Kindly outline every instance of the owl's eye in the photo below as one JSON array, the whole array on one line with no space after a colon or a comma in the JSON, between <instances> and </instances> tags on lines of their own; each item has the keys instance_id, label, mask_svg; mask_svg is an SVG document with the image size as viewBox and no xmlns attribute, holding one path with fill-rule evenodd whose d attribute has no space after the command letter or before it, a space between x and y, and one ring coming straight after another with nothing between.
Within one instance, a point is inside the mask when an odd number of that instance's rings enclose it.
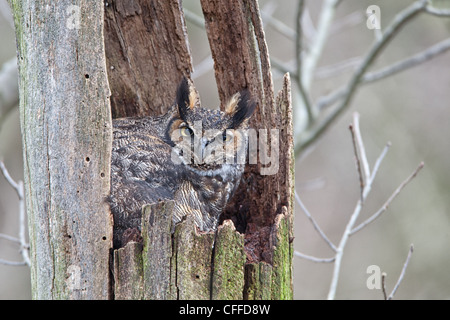
<instances>
[{"instance_id":1,"label":"owl's eye","mask_svg":"<svg viewBox=\"0 0 450 320\"><path fill-rule=\"evenodd\" d=\"M193 133L192 129L188 128L190 127L183 127L179 130L181 131L181 135L185 137L188 137L193 136L194 133Z\"/></svg>"},{"instance_id":2,"label":"owl's eye","mask_svg":"<svg viewBox=\"0 0 450 320\"><path fill-rule=\"evenodd\" d=\"M228 131L228 132L225 130L222 135L223 137L223 141L229 143L227 142L231 142L233 139L233 135L231 131Z\"/></svg>"}]
</instances>

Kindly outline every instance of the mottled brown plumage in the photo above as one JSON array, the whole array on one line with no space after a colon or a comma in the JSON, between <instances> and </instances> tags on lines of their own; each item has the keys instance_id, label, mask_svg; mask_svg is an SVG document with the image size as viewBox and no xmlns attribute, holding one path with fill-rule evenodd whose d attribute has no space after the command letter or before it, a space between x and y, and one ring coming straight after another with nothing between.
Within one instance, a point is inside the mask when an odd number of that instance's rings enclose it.
<instances>
[{"instance_id":1,"label":"mottled brown plumage","mask_svg":"<svg viewBox=\"0 0 450 320\"><path fill-rule=\"evenodd\" d=\"M244 91L233 96L224 111L201 109L198 94L190 81L184 79L179 86L175 104L166 114L158 117L126 118L113 120L113 142L111 166L111 194L109 200L114 218L114 248L122 247L129 239L136 240L139 236L141 221L141 210L143 205L166 199L174 199L175 203L173 223L179 223L185 215L193 215L196 225L203 231L215 230L220 214L238 186L244 168L247 149L247 138L245 130L249 118L254 111L255 105L249 97L248 93Z\"/></svg>"}]
</instances>

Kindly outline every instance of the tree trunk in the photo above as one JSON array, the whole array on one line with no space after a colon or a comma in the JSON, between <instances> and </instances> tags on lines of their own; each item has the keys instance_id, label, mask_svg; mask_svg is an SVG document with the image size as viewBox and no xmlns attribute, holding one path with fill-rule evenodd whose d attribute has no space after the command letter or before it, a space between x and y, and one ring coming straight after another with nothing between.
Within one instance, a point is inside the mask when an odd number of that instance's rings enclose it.
<instances>
[{"instance_id":1,"label":"tree trunk","mask_svg":"<svg viewBox=\"0 0 450 320\"><path fill-rule=\"evenodd\" d=\"M29 222L31 261L32 295L34 299L107 299L111 296L110 283L109 260L112 243L112 219L105 199L109 192L111 143L112 139L109 94L103 40L103 2L82 0L76 1L63 0L55 2L40 0L27 1L11 0L15 20L19 67L20 113L24 157L26 202Z\"/></svg>"},{"instance_id":2,"label":"tree trunk","mask_svg":"<svg viewBox=\"0 0 450 320\"><path fill-rule=\"evenodd\" d=\"M189 76L192 71L191 58L188 45L185 23L179 1L131 0L108 0L105 9L105 44L108 68L108 74L112 95L111 99L112 113L113 118L132 116L140 116L157 115L165 113L175 100L173 96L182 76Z\"/></svg>"},{"instance_id":3,"label":"tree trunk","mask_svg":"<svg viewBox=\"0 0 450 320\"><path fill-rule=\"evenodd\" d=\"M241 89L248 88L258 105L250 127L257 129L255 138L259 145L259 162L247 166L238 191L223 216L221 224L216 233L200 233L190 218L172 228L173 201L148 205L143 209L142 226L143 244L132 242L113 252L110 274L109 256L112 245L112 224L110 212L104 200L109 193L111 136L110 109L113 117L155 115L162 114L173 104L177 84L183 75L189 77L192 67L183 12L179 1L145 0L110 0L106 2L62 1L47 3L41 0L11 1L15 17L20 78L21 121L24 147L25 181L30 228L33 292L33 298L158 299L292 299L292 236L293 162L292 119L289 75L285 76L282 90L274 96L268 53L256 0L201 1L216 74L220 98L222 102ZM71 20L78 11L80 21Z\"/></svg>"}]
</instances>

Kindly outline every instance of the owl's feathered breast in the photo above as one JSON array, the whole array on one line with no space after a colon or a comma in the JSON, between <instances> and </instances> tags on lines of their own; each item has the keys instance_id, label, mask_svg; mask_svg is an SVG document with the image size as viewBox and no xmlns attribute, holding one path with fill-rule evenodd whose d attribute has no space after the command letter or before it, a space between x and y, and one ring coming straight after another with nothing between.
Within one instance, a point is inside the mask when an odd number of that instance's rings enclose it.
<instances>
[{"instance_id":1,"label":"owl's feathered breast","mask_svg":"<svg viewBox=\"0 0 450 320\"><path fill-rule=\"evenodd\" d=\"M153 203L165 199L172 199L179 183L180 177L180 167L175 165L170 159L171 147L164 139L164 116L155 118L131 118L117 119L113 121L113 141L111 163L111 208L115 216L115 225L119 225L125 228L140 224L140 214L141 206L146 203Z\"/></svg>"}]
</instances>

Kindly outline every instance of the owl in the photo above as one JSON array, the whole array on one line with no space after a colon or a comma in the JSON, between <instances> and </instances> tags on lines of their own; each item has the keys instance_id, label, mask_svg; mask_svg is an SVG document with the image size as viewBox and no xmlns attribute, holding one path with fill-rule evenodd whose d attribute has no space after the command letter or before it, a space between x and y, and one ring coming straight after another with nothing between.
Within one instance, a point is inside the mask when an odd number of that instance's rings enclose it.
<instances>
[{"instance_id":1,"label":"owl","mask_svg":"<svg viewBox=\"0 0 450 320\"><path fill-rule=\"evenodd\" d=\"M191 215L197 227L202 231L212 231L216 229L221 213L237 188L244 169L248 145L247 129L249 120L256 106L246 89L236 94L227 103L224 111L201 108L199 96L191 81L184 78L178 86L175 102L166 114L156 117L122 118L113 120L113 140L111 162L111 189L109 201L114 220L114 248L121 248L130 240L140 240L141 212L143 205L165 200L174 200L173 226L187 215Z\"/></svg>"}]
</instances>

